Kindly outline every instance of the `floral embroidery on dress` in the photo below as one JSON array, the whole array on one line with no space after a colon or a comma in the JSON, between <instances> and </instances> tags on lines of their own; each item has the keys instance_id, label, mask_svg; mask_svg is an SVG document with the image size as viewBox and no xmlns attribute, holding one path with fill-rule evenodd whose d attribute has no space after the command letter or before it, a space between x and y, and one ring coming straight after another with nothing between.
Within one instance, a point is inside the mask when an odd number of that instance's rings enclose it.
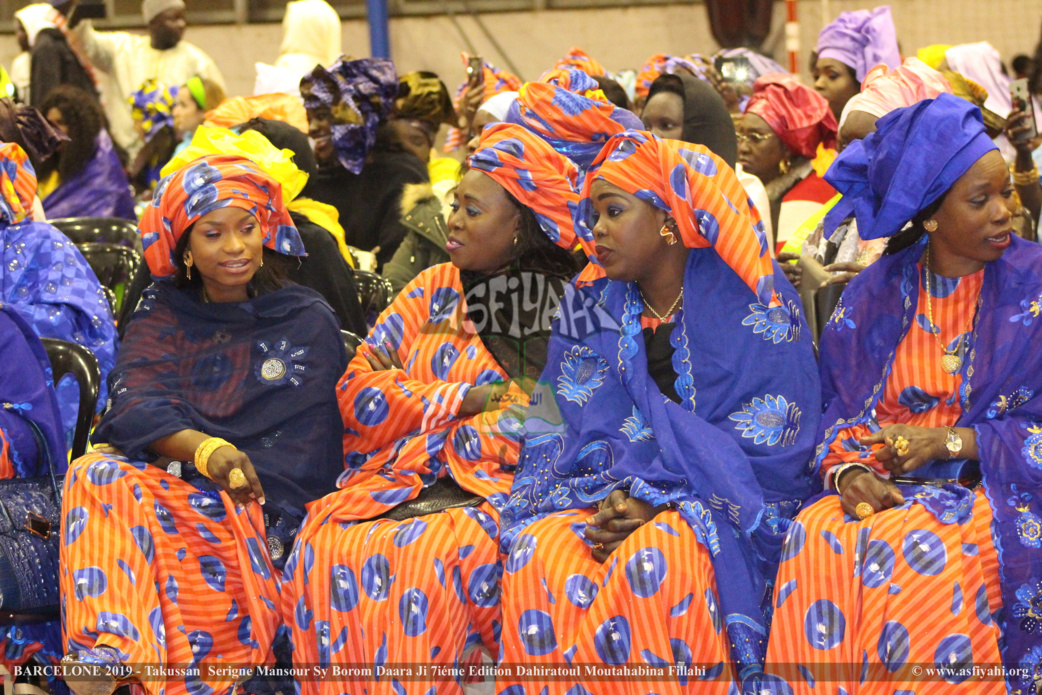
<instances>
[{"instance_id":1,"label":"floral embroidery on dress","mask_svg":"<svg viewBox=\"0 0 1042 695\"><path fill-rule=\"evenodd\" d=\"M1042 469L1042 426L1035 424L1028 426L1028 431L1031 435L1026 440L1022 449L1022 453L1026 461L1036 469Z\"/></svg>"},{"instance_id":2,"label":"floral embroidery on dress","mask_svg":"<svg viewBox=\"0 0 1042 695\"><path fill-rule=\"evenodd\" d=\"M788 446L795 442L799 429L801 412L795 403L790 403L782 396L772 396L768 394L763 399L755 398L740 411L730 415L729 419L736 422L736 428L742 431L742 438L753 438L756 445L766 443L769 447L779 443L783 446Z\"/></svg>"},{"instance_id":3,"label":"floral embroidery on dress","mask_svg":"<svg viewBox=\"0 0 1042 695\"><path fill-rule=\"evenodd\" d=\"M643 415L635 405L631 416L626 418L620 431L627 436L630 442L639 442L651 440L655 436Z\"/></svg>"},{"instance_id":4,"label":"floral embroidery on dress","mask_svg":"<svg viewBox=\"0 0 1042 695\"><path fill-rule=\"evenodd\" d=\"M1018 619L1020 629L1029 634L1042 634L1042 581L1033 585L1025 584L1020 586L1015 593L1017 601L1012 608L1013 616Z\"/></svg>"},{"instance_id":5,"label":"floral embroidery on dress","mask_svg":"<svg viewBox=\"0 0 1042 695\"><path fill-rule=\"evenodd\" d=\"M1026 387L1022 386L1009 396L1001 396L991 403L987 412L987 418L992 419L1002 416L1010 412L1024 404L1034 397L1034 392Z\"/></svg>"},{"instance_id":6,"label":"floral embroidery on dress","mask_svg":"<svg viewBox=\"0 0 1042 695\"><path fill-rule=\"evenodd\" d=\"M800 338L799 309L794 302L789 301L786 308L782 306L768 307L759 303L750 304L749 308L752 313L743 319L742 325L753 326L753 334L762 335L764 339L777 344L783 341L792 342Z\"/></svg>"},{"instance_id":7,"label":"floral embroidery on dress","mask_svg":"<svg viewBox=\"0 0 1042 695\"><path fill-rule=\"evenodd\" d=\"M1009 321L1015 323L1020 322L1025 326L1030 326L1034 320L1042 314L1042 293L1035 300L1023 300L1019 303L1024 312L1010 317Z\"/></svg>"},{"instance_id":8,"label":"floral embroidery on dress","mask_svg":"<svg viewBox=\"0 0 1042 695\"><path fill-rule=\"evenodd\" d=\"M582 405L588 400L593 393L603 382L605 373L608 369L608 363L589 348L584 346L575 346L566 353L561 368L562 373L558 380L559 394L567 400Z\"/></svg>"}]
</instances>

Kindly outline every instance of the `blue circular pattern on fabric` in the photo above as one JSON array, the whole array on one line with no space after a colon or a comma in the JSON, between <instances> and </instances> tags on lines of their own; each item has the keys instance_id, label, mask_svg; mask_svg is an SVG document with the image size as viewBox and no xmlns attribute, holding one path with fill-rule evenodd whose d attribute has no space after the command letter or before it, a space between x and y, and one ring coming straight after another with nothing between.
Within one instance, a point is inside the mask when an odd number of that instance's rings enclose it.
<instances>
[{"instance_id":1,"label":"blue circular pattern on fabric","mask_svg":"<svg viewBox=\"0 0 1042 695\"><path fill-rule=\"evenodd\" d=\"M451 316L459 302L459 294L456 290L449 287L442 287L432 291L429 306L429 316L428 323L435 324L442 322Z\"/></svg>"},{"instance_id":2,"label":"blue circular pattern on fabric","mask_svg":"<svg viewBox=\"0 0 1042 695\"><path fill-rule=\"evenodd\" d=\"M373 328L370 341L380 346L384 346L388 342L396 350L400 348L404 335L404 319L400 313L395 312L390 314L379 324Z\"/></svg>"},{"instance_id":3,"label":"blue circular pattern on fabric","mask_svg":"<svg viewBox=\"0 0 1042 695\"><path fill-rule=\"evenodd\" d=\"M877 539L869 541L862 565L862 583L869 588L876 588L890 581L895 567L895 553L889 544L882 540Z\"/></svg>"},{"instance_id":4,"label":"blue circular pattern on fabric","mask_svg":"<svg viewBox=\"0 0 1042 695\"><path fill-rule=\"evenodd\" d=\"M450 343L443 343L435 352L434 356L431 359L431 368L436 378L447 381L450 370L458 359L460 354L456 346Z\"/></svg>"},{"instance_id":5,"label":"blue circular pattern on fabric","mask_svg":"<svg viewBox=\"0 0 1042 695\"><path fill-rule=\"evenodd\" d=\"M331 568L330 585L331 607L338 612L348 612L355 608L359 599L358 587L355 575L352 569L346 565L336 564Z\"/></svg>"},{"instance_id":6,"label":"blue circular pattern on fabric","mask_svg":"<svg viewBox=\"0 0 1042 695\"><path fill-rule=\"evenodd\" d=\"M660 588L667 574L667 563L664 555L658 548L646 547L635 552L627 562L625 568L625 574L633 593L638 597L645 598L653 596Z\"/></svg>"},{"instance_id":7,"label":"blue circular pattern on fabric","mask_svg":"<svg viewBox=\"0 0 1042 695\"><path fill-rule=\"evenodd\" d=\"M571 574L565 582L565 595L572 604L581 609L588 609L595 599L599 590L598 585L593 581L584 575L580 574Z\"/></svg>"},{"instance_id":8,"label":"blue circular pattern on fabric","mask_svg":"<svg viewBox=\"0 0 1042 695\"><path fill-rule=\"evenodd\" d=\"M936 533L923 529L917 529L909 532L905 537L903 544L903 551L904 559L913 570L919 574L927 576L934 576L939 574L944 570L947 558L946 549L943 542Z\"/></svg>"},{"instance_id":9,"label":"blue circular pattern on fabric","mask_svg":"<svg viewBox=\"0 0 1042 695\"><path fill-rule=\"evenodd\" d=\"M390 565L388 560L383 554L375 554L366 559L361 572L362 587L371 600L378 601L387 600L391 583L390 572Z\"/></svg>"},{"instance_id":10,"label":"blue circular pattern on fabric","mask_svg":"<svg viewBox=\"0 0 1042 695\"><path fill-rule=\"evenodd\" d=\"M429 525L421 518L417 517L407 522L401 523L394 532L393 537L393 544L399 548L405 547L411 544L420 538L427 529Z\"/></svg>"},{"instance_id":11,"label":"blue circular pattern on fabric","mask_svg":"<svg viewBox=\"0 0 1042 695\"><path fill-rule=\"evenodd\" d=\"M165 648L166 644L166 637L165 626L163 622L162 612L161 608L157 607L150 612L148 617L150 626L154 636L159 646Z\"/></svg>"},{"instance_id":12,"label":"blue circular pattern on fabric","mask_svg":"<svg viewBox=\"0 0 1042 695\"><path fill-rule=\"evenodd\" d=\"M467 460L476 461L481 458L481 440L479 435L477 429L470 425L463 425L458 427L453 437L453 446L458 455Z\"/></svg>"},{"instance_id":13,"label":"blue circular pattern on fabric","mask_svg":"<svg viewBox=\"0 0 1042 695\"><path fill-rule=\"evenodd\" d=\"M356 395L354 403L354 414L356 419L365 426L372 427L382 424L388 416L389 408L385 396L382 391L374 387L365 387Z\"/></svg>"},{"instance_id":14,"label":"blue circular pattern on fabric","mask_svg":"<svg viewBox=\"0 0 1042 695\"><path fill-rule=\"evenodd\" d=\"M910 653L910 636L906 627L898 621L888 621L883 626L877 646L877 652L880 660L890 673L895 673L905 665Z\"/></svg>"},{"instance_id":15,"label":"blue circular pattern on fabric","mask_svg":"<svg viewBox=\"0 0 1042 695\"><path fill-rule=\"evenodd\" d=\"M227 575L227 571L222 561L215 556L206 555L199 558L200 567L203 580L213 591L225 592L225 583Z\"/></svg>"},{"instance_id":16,"label":"blue circular pattern on fabric","mask_svg":"<svg viewBox=\"0 0 1042 695\"><path fill-rule=\"evenodd\" d=\"M720 224L713 214L705 210L695 207L694 212L699 228L700 233L714 246L716 245L720 230Z\"/></svg>"},{"instance_id":17,"label":"blue circular pattern on fabric","mask_svg":"<svg viewBox=\"0 0 1042 695\"><path fill-rule=\"evenodd\" d=\"M468 594L471 601L478 607L490 607L498 604L500 597L500 568L496 563L479 565L471 574L468 583Z\"/></svg>"},{"instance_id":18,"label":"blue circular pattern on fabric","mask_svg":"<svg viewBox=\"0 0 1042 695\"><path fill-rule=\"evenodd\" d=\"M147 563L152 564L154 557L154 544L152 536L148 529L142 526L135 526L130 529L134 541L145 557Z\"/></svg>"},{"instance_id":19,"label":"blue circular pattern on fabric","mask_svg":"<svg viewBox=\"0 0 1042 695\"><path fill-rule=\"evenodd\" d=\"M198 661L206 657L212 649L214 642L212 635L208 632L200 630L188 632L186 636L191 648L194 661Z\"/></svg>"},{"instance_id":20,"label":"blue circular pattern on fabric","mask_svg":"<svg viewBox=\"0 0 1042 695\"><path fill-rule=\"evenodd\" d=\"M972 645L969 637L964 634L953 634L941 639L934 656L935 665L941 678L951 684L959 684L972 676L973 662Z\"/></svg>"},{"instance_id":21,"label":"blue circular pattern on fabric","mask_svg":"<svg viewBox=\"0 0 1042 695\"><path fill-rule=\"evenodd\" d=\"M81 601L86 597L96 598L105 592L107 588L107 577L102 569L98 567L89 567L74 571L72 572L75 597Z\"/></svg>"},{"instance_id":22,"label":"blue circular pattern on fabric","mask_svg":"<svg viewBox=\"0 0 1042 695\"><path fill-rule=\"evenodd\" d=\"M268 568L267 556L261 550L257 538L247 538L247 544L248 554L250 559L252 571L266 580L270 580L271 574Z\"/></svg>"},{"instance_id":23,"label":"blue circular pattern on fabric","mask_svg":"<svg viewBox=\"0 0 1042 695\"><path fill-rule=\"evenodd\" d=\"M759 692L766 693L770 693L770 695L793 695L793 690L791 685L783 678L779 676L769 674L765 674L760 677Z\"/></svg>"},{"instance_id":24,"label":"blue circular pattern on fabric","mask_svg":"<svg viewBox=\"0 0 1042 695\"><path fill-rule=\"evenodd\" d=\"M428 600L426 594L416 587L405 590L399 602L399 615L404 633L408 636L413 637L423 634L427 630Z\"/></svg>"},{"instance_id":25,"label":"blue circular pattern on fabric","mask_svg":"<svg viewBox=\"0 0 1042 695\"><path fill-rule=\"evenodd\" d=\"M78 506L71 509L66 513L65 520L65 530L64 545L67 546L76 541L80 536L88 523L89 517L89 512L84 506Z\"/></svg>"},{"instance_id":26,"label":"blue circular pattern on fabric","mask_svg":"<svg viewBox=\"0 0 1042 695\"><path fill-rule=\"evenodd\" d=\"M499 533L499 529L498 525L491 515L475 507L465 507L464 514L476 522L484 530L491 540L496 540Z\"/></svg>"},{"instance_id":27,"label":"blue circular pattern on fabric","mask_svg":"<svg viewBox=\"0 0 1042 695\"><path fill-rule=\"evenodd\" d=\"M614 616L604 621L595 631L594 645L597 655L604 663L614 665L624 664L629 660L631 649L631 632L629 624L624 616Z\"/></svg>"},{"instance_id":28,"label":"blue circular pattern on fabric","mask_svg":"<svg viewBox=\"0 0 1042 695\"><path fill-rule=\"evenodd\" d=\"M107 633L127 638L133 641L137 641L140 636L137 629L126 615L119 613L103 611L98 614L96 625L96 631L100 633Z\"/></svg>"},{"instance_id":29,"label":"blue circular pattern on fabric","mask_svg":"<svg viewBox=\"0 0 1042 695\"><path fill-rule=\"evenodd\" d=\"M836 604L826 599L819 599L810 606L805 615L804 625L805 635L808 642L814 649L827 650L834 648L843 641L845 634L845 618L842 612Z\"/></svg>"},{"instance_id":30,"label":"blue circular pattern on fabric","mask_svg":"<svg viewBox=\"0 0 1042 695\"><path fill-rule=\"evenodd\" d=\"M535 553L537 545L537 538L531 534L520 534L514 542L513 547L505 564L506 573L513 573L524 567L531 559Z\"/></svg>"},{"instance_id":31,"label":"blue circular pattern on fabric","mask_svg":"<svg viewBox=\"0 0 1042 695\"><path fill-rule=\"evenodd\" d=\"M530 609L523 612L519 619L518 626L518 634L525 652L531 656L543 656L552 652L558 647L551 617L547 612L535 609Z\"/></svg>"},{"instance_id":32,"label":"blue circular pattern on fabric","mask_svg":"<svg viewBox=\"0 0 1042 695\"><path fill-rule=\"evenodd\" d=\"M486 369L480 372L475 381L475 385L479 386L501 382L505 379L503 376L494 370L490 369Z\"/></svg>"},{"instance_id":33,"label":"blue circular pattern on fabric","mask_svg":"<svg viewBox=\"0 0 1042 695\"><path fill-rule=\"evenodd\" d=\"M121 469L118 463L107 459L100 459L93 462L88 466L86 475L89 481L95 485L102 486L110 484L127 474Z\"/></svg>"},{"instance_id":34,"label":"blue circular pattern on fabric","mask_svg":"<svg viewBox=\"0 0 1042 695\"><path fill-rule=\"evenodd\" d=\"M195 492L188 495L188 501L191 508L201 515L216 522L223 521L226 517L226 510L223 503L220 498L206 493Z\"/></svg>"},{"instance_id":35,"label":"blue circular pattern on fabric","mask_svg":"<svg viewBox=\"0 0 1042 695\"><path fill-rule=\"evenodd\" d=\"M797 556L802 550L806 542L807 536L805 528L800 521L794 521L791 525L786 536L781 555L781 562L789 560Z\"/></svg>"},{"instance_id":36,"label":"blue circular pattern on fabric","mask_svg":"<svg viewBox=\"0 0 1042 695\"><path fill-rule=\"evenodd\" d=\"M154 508L158 523L164 532L169 535L177 535L178 533L173 516L169 510L159 502L155 500Z\"/></svg>"},{"instance_id":37,"label":"blue circular pattern on fabric","mask_svg":"<svg viewBox=\"0 0 1042 695\"><path fill-rule=\"evenodd\" d=\"M519 684L515 684L510 686L499 692L499 695L527 695L526 691L523 686Z\"/></svg>"}]
</instances>

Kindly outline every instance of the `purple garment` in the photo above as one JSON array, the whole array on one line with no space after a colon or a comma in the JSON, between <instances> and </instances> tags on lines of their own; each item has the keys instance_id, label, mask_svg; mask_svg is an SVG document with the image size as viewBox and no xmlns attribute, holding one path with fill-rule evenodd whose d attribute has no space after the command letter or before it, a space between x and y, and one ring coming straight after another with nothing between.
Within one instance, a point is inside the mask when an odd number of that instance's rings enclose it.
<instances>
[{"instance_id":1,"label":"purple garment","mask_svg":"<svg viewBox=\"0 0 1042 695\"><path fill-rule=\"evenodd\" d=\"M894 24L889 6L884 5L871 10L861 10L841 13L838 18L819 32L816 50L818 58L831 58L853 68L858 82L862 82L869 71L878 64L885 64L892 70L900 67L901 61Z\"/></svg>"},{"instance_id":2,"label":"purple garment","mask_svg":"<svg viewBox=\"0 0 1042 695\"><path fill-rule=\"evenodd\" d=\"M1037 618L1042 600L1042 554L1037 529L1042 521L1042 352L1037 348L1042 341L1042 247L1014 237L1002 258L986 265L976 326L967 339L959 397L963 412L956 425L975 429L985 492L995 517L992 529L999 560L1005 623L1003 657L1010 692L1033 692L1031 675L1018 679L1014 670L1026 666L1030 675L1042 656L1042 621ZM822 388L825 411L819 436L818 461L827 453L829 445L842 429L868 421L884 388L898 346L907 333L918 307L918 263L925 246L925 240L893 255L883 257L851 281L821 339ZM928 509L940 520L944 511L965 512L966 490L944 488L931 497ZM923 477L951 477L953 461L929 463L914 474Z\"/></svg>"},{"instance_id":3,"label":"purple garment","mask_svg":"<svg viewBox=\"0 0 1042 695\"><path fill-rule=\"evenodd\" d=\"M115 217L136 221L133 198L128 180L114 148L111 138L103 129L96 138L97 145L95 153L81 172L69 179L64 181L42 201L47 216L52 219L71 217Z\"/></svg>"}]
</instances>

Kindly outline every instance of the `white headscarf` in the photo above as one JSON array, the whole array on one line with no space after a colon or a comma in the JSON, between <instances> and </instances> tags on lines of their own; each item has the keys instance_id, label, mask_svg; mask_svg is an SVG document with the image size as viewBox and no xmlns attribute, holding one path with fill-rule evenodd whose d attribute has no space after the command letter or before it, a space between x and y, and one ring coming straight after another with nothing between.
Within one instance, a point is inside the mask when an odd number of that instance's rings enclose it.
<instances>
[{"instance_id":1,"label":"white headscarf","mask_svg":"<svg viewBox=\"0 0 1042 695\"><path fill-rule=\"evenodd\" d=\"M14 13L15 18L19 20L27 33L30 49L34 44L37 36L41 30L48 28L57 28L53 20L55 9L48 3L34 3Z\"/></svg>"},{"instance_id":2,"label":"white headscarf","mask_svg":"<svg viewBox=\"0 0 1042 695\"><path fill-rule=\"evenodd\" d=\"M287 3L283 23L283 38L276 66L296 71L303 67L303 72L313 69L317 63L327 67L335 62L341 54L341 24L337 12L324 0L295 0Z\"/></svg>"},{"instance_id":3,"label":"white headscarf","mask_svg":"<svg viewBox=\"0 0 1042 695\"><path fill-rule=\"evenodd\" d=\"M494 117L497 122L502 122L506 119L507 113L513 103L519 96L519 92L507 91L494 95L480 105L478 111L485 111Z\"/></svg>"}]
</instances>

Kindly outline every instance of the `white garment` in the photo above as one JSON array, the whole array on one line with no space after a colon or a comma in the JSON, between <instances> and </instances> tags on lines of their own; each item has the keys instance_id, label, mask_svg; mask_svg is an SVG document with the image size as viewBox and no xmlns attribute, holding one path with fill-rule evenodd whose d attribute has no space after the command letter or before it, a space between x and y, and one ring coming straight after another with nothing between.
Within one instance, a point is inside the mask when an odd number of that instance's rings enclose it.
<instances>
[{"instance_id":1,"label":"white garment","mask_svg":"<svg viewBox=\"0 0 1042 695\"><path fill-rule=\"evenodd\" d=\"M283 39L275 66L295 72L301 75L311 70L318 64L329 66L341 56L341 24L337 12L324 0L295 0L287 3L283 23Z\"/></svg>"},{"instance_id":2,"label":"white garment","mask_svg":"<svg viewBox=\"0 0 1042 695\"><path fill-rule=\"evenodd\" d=\"M118 32L96 32L89 20L79 24L75 30L88 57L96 69L104 71L107 75L99 77L99 84L110 125L110 131L115 140L133 155L143 144L134 126L128 100L147 79L153 78L165 86L181 86L194 76L208 79L225 88L223 77L213 60L197 46L183 40L167 51L151 48L149 36Z\"/></svg>"},{"instance_id":3,"label":"white garment","mask_svg":"<svg viewBox=\"0 0 1042 695\"><path fill-rule=\"evenodd\" d=\"M775 246L770 204L768 195L764 186L757 176L743 171L740 162L735 169L739 181L759 213L764 226L768 247L771 257L775 255Z\"/></svg>"},{"instance_id":4,"label":"white garment","mask_svg":"<svg viewBox=\"0 0 1042 695\"><path fill-rule=\"evenodd\" d=\"M29 94L31 75L31 55L28 51L19 53L12 62L9 77L11 81L16 87L19 99L23 103L29 104L30 98Z\"/></svg>"},{"instance_id":5,"label":"white garment","mask_svg":"<svg viewBox=\"0 0 1042 695\"><path fill-rule=\"evenodd\" d=\"M282 93L297 97L301 97L299 85L302 77L315 67L315 63L305 71L295 71L258 62L255 66L256 73L253 96L268 94Z\"/></svg>"},{"instance_id":6,"label":"white garment","mask_svg":"<svg viewBox=\"0 0 1042 695\"><path fill-rule=\"evenodd\" d=\"M27 34L30 49L34 45L36 37L42 29L57 27L53 19L55 9L48 3L36 3L27 6L15 13L15 18L20 21Z\"/></svg>"}]
</instances>

